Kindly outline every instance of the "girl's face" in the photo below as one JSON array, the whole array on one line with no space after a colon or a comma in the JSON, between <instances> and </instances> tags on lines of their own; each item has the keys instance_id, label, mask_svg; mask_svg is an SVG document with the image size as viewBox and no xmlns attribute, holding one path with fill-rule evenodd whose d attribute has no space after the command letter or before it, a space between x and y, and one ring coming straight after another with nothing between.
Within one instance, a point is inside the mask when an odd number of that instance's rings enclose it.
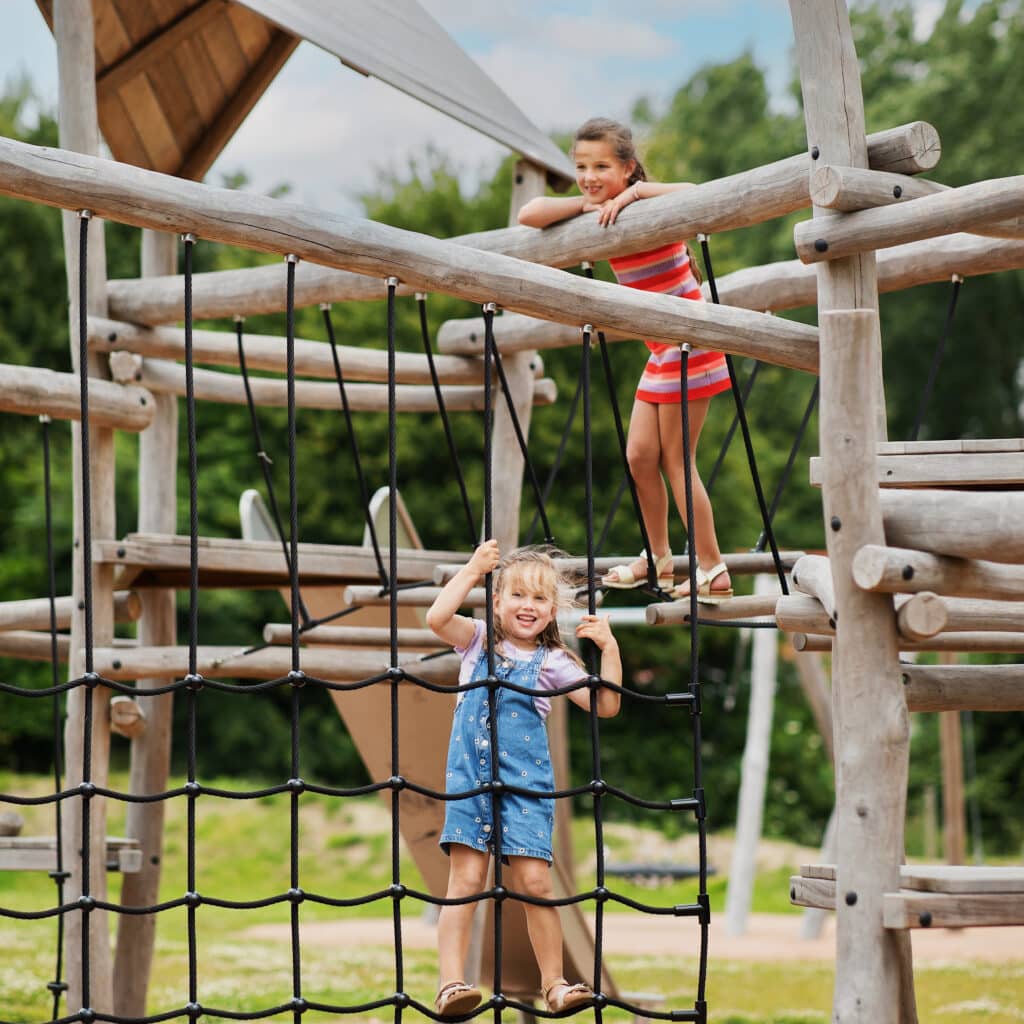
<instances>
[{"instance_id":1,"label":"girl's face","mask_svg":"<svg viewBox=\"0 0 1024 1024\"><path fill-rule=\"evenodd\" d=\"M635 161L624 162L616 156L611 143L605 140L577 141L573 150L576 173L576 182L581 192L591 204L597 205L616 197L628 186L630 176L635 169Z\"/></svg>"},{"instance_id":2,"label":"girl's face","mask_svg":"<svg viewBox=\"0 0 1024 1024\"><path fill-rule=\"evenodd\" d=\"M501 588L495 598L495 614L500 620L504 636L514 642L533 643L554 619L557 613L554 581L547 578L548 573L526 571L502 580Z\"/></svg>"}]
</instances>

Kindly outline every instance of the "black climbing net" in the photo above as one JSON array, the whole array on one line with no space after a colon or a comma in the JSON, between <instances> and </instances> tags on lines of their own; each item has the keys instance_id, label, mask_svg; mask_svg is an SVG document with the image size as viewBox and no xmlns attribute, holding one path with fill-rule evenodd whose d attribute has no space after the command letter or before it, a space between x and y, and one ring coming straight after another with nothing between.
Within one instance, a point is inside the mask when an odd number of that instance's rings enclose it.
<instances>
[{"instance_id":1,"label":"black climbing net","mask_svg":"<svg viewBox=\"0 0 1024 1024\"><path fill-rule=\"evenodd\" d=\"M193 235L183 235L190 553L187 672L182 678L143 690L102 676L94 668L87 317L86 308L88 213L80 215L78 340L81 405L81 543L84 631L84 672L63 684L56 681L56 620L51 597L52 686L33 690L0 682L0 691L22 697L55 701L55 744L59 752L59 699L66 695L82 702L82 763L63 769L81 782L64 783L58 757L53 792L36 798L0 793L0 803L52 805L57 816L77 813L81 844L73 876L67 863L58 861L56 903L39 911L20 911L0 906L0 916L21 921L55 919L59 928L76 916L80 925L81 1006L59 1017L62 963L57 952L52 1022L151 1024L166 1020L218 1017L240 1020L290 1017L295 1024L312 1012L348 1015L391 1009L396 1024L410 1011L439 1020L433 1009L406 990L402 906L410 900L424 904L491 903L494 909L494 993L472 1016L488 1014L499 1024L508 1009L553 1017L503 990L501 925L508 900L549 906L592 905L596 913L592 983L596 996L594 1012L599 1024L607 1008L616 1007L654 1019L705 1022L709 916L706 815L701 756L701 686L697 637L696 563L689 558L691 661L688 679L674 692L657 696L604 682L592 669L581 682L547 693L550 697L583 687L590 690L591 781L554 791L527 790L502 777L496 759L482 785L464 792L446 794L400 774L400 689L409 686L451 695L453 689L417 674L415 661L400 661L398 629L397 458L395 307L397 278L387 279L389 510L387 568L375 539L374 549L390 608L390 662L384 671L354 682L337 682L303 672L300 634L313 624L301 601L296 466L295 345L295 256L287 256L288 536L284 549L291 596L291 668L278 678L240 685L202 674L198 656L199 567L197 430L193 375L192 274ZM476 895L455 901L413 888L403 881L400 860L402 794L415 794L438 802L486 795L499 835L503 793L563 800L589 796L593 809L597 885L562 898L539 899L506 887L500 858L495 858L493 884ZM91 808L98 798L128 803L180 800L186 803L186 891L179 897L145 906L123 906L92 893ZM98 911L119 915L161 915L184 908L188 976L183 1000L146 1016L119 1016L94 1008L90 963L100 935L90 924ZM207 907L243 910L288 904L291 936L291 998L276 1005L240 1012L204 999L196 921ZM289 888L259 900L231 900L202 889L196 822L200 797L253 800L286 793L289 801ZM391 882L384 889L345 899L304 888L301 867L300 809L305 793L341 799L390 792L391 822ZM186 706L186 782L164 792L128 793L97 783L91 741L96 695L102 689L144 700L173 692L183 695ZM694 919L699 967L693 1007L664 1010L642 1008L604 990L602 970L606 906L610 901L647 914ZM342 909L373 904L391 905L395 970L386 995L360 1004L332 1004L314 1000L305 993L300 925L304 903ZM636 901L607 886L603 837L604 805L609 798L672 815L693 816L699 843L698 891L692 903L663 906ZM225 789L201 781L198 770L198 730L204 689L246 698L281 690L290 693L290 768L287 780L252 791ZM349 692L379 686L389 692L390 775L361 786L339 787L304 780L299 728L306 689ZM692 745L693 785L689 792L659 800L645 799L616 786L603 777L597 699L600 686L612 686L625 697L682 717L678 727ZM525 439L515 417L493 332L494 305L486 304L484 364L484 534L492 531L492 467L493 377L504 391L517 438L525 453ZM583 331L580 400L584 418L587 551L587 609L596 609L592 478L590 365L591 327ZM490 663L487 678L461 688L506 686L530 695L542 692L498 680ZM539 483L531 467L528 472L546 537L551 535ZM488 651L494 651L490 577L486 578ZM268 461L249 394L257 451L262 465ZM687 451L687 524L692 534L693 510ZM337 376L354 448L342 377L335 350ZM77 878L79 895L67 900L64 886ZM681 402L683 437L688 439L687 402ZM686 387L688 346L683 346L682 381ZM499 742L497 716L491 716L492 742ZM48 542L52 594L52 543ZM239 326L240 365L245 363ZM334 333L324 312L332 347Z\"/></svg>"}]
</instances>

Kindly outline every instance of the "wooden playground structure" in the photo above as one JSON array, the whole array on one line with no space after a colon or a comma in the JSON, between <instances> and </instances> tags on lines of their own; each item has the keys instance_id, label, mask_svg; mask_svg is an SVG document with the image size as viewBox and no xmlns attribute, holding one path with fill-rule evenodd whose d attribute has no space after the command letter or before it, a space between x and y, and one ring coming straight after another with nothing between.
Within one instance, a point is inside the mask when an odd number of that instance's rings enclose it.
<instances>
[{"instance_id":1,"label":"wooden playground structure","mask_svg":"<svg viewBox=\"0 0 1024 1024\"><path fill-rule=\"evenodd\" d=\"M176 271L179 234L300 259L295 304L382 299L393 277L400 293L441 292L502 308L497 336L520 424L528 431L531 406L555 401L554 384L539 375L538 350L579 345L581 325L591 324L612 340L647 338L726 351L821 376L820 457L811 463L812 482L821 487L828 556L804 556L792 568L793 595L737 597L711 613L724 619L771 613L800 650L831 650L837 792L835 863L808 866L791 884L794 903L836 910L835 1022L916 1022L910 929L1024 924L1024 869L903 866L910 711L1024 710L1022 666L906 665L902 651L1024 652L1024 440L893 442L887 437L877 305L880 291L1024 266L1024 183L1015 177L949 189L916 176L937 166L941 146L935 129L919 121L866 136L858 64L844 0L789 0L805 104L807 153L633 206L607 231L585 216L541 231L512 227L446 240L200 184L199 179L297 43L297 29L280 27L284 0L150 3L160 25L125 26L126 39L112 44L104 0L39 0L55 32L60 66L61 149L50 150L0 138L0 193L64 209L72 335L88 316L94 672L145 690L187 673L187 650L176 643L174 591L188 578L189 538L175 535L178 399L184 390L183 285ZM719 281L721 305L691 303L568 275L562 268L754 224L810 207L814 216L795 228L796 261L739 271ZM144 81L156 103L172 47L215 29L221 17L253 46L239 92L160 165L124 126ZM373 560L365 547L299 545L303 596L333 608L340 593L365 609L345 623L357 632L310 635L302 663L309 673L333 679L360 679L389 667ZM131 735L131 793L167 789L171 696L147 697L142 709L98 686L92 694L93 782L104 783L112 727ZM114 960L99 940L90 966L94 1010L143 1016L156 916L120 916ZM283 265L194 276L191 313L203 319L282 310L285 291ZM200 539L200 585L285 588L289 580L276 540ZM0 368L0 411L76 420L80 396L77 375L5 365ZM475 319L448 322L439 334L437 367L451 408L480 408L483 326ZM128 831L143 855L123 878L121 902L141 906L157 902L163 809L161 802L129 804ZM523 464L507 412L497 408L494 532L506 547L517 540ZM520 152L511 212L569 174L567 164L519 125L502 136ZM114 434L118 430L140 433L138 531L119 538L114 521ZM289 673L288 649L272 646L241 659L233 648L199 647L197 673L269 680ZM16 657L48 656L40 601L0 606L0 652ZM106 280L102 218L143 228L139 279ZM352 347L340 351L360 409L386 409L384 353ZM409 687L404 744L420 776L441 775L443 761L416 744L414 715L445 723L452 700ZM405 837L433 892L445 882L426 810L406 795ZM84 573L76 558L73 592L60 608L71 635L62 642L73 678L82 675ZM397 409L432 409L425 359L404 355L398 368ZM461 553L426 551L411 541L399 554L399 582L443 576ZM379 707L338 702L374 778L391 770L367 738ZM65 752L69 789L82 781L83 689L69 690ZM91 895L105 893L108 852L103 799L90 801ZM196 397L208 401L244 402L238 376L206 369L196 374ZM195 331L196 363L238 365L230 334ZM80 914L67 916L69 1009L81 1005ZM314 379L334 376L324 343L296 341L296 372ZM250 338L250 364L280 374L286 369L282 338ZM63 839L70 902L82 891L80 822ZM334 385L308 379L295 389L299 407L338 409ZM78 218L90 211L87 309L78 308ZM687 623L687 602L649 605L650 625ZM815 303L817 329L766 314ZM453 682L455 656L442 656L416 671ZM114 645L114 619L138 620L136 645ZM284 379L262 380L257 403L283 404ZM766 556L727 557L733 572L765 570ZM567 923L569 957L588 945L584 925ZM428 638L412 633L400 658L417 662ZM409 592L402 629L416 629L413 606L432 597ZM75 455L75 523L81 522L82 483ZM123 163L98 157L100 124L112 151ZM94 911L90 927L107 935L107 914ZM532 981L527 969L507 979L525 991Z\"/></svg>"}]
</instances>

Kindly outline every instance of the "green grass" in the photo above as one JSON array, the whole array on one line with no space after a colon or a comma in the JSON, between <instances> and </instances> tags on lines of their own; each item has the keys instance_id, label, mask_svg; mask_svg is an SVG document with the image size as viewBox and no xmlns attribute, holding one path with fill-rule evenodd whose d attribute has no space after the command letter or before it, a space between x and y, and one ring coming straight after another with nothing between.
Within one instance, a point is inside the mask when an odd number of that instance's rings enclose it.
<instances>
[{"instance_id":1,"label":"green grass","mask_svg":"<svg viewBox=\"0 0 1024 1024\"><path fill-rule=\"evenodd\" d=\"M231 899L256 899L288 888L288 797L232 801L203 796L197 806L198 886L201 892ZM288 1001L291 993L290 942L255 938L247 933L251 925L287 922L290 909L283 905L247 911L228 911L202 906L197 915L200 993L203 1003L242 1013ZM390 882L390 844L387 811L374 799L343 802L306 793L301 800L302 882L305 889L341 898L379 890ZM831 963L727 961L716 957L712 944L707 995L714 1024L828 1024L833 977ZM1019 963L918 965L917 982L920 1019L945 1024L1020 1024L1024 1002L1024 954ZM0 1020L22 1023L49 1020L50 1000L44 984L53 978L56 923L0 921ZM309 1000L353 1005L383 997L395 989L395 962L391 946L329 947L306 941L303 948L303 993ZM696 985L696 961L691 957L611 955L607 961L621 990L662 994L665 1008L691 1007ZM162 915L148 1011L161 1012L183 1004L187 990L187 953L184 909ZM168 805L162 899L173 899L185 891L185 802L177 799ZM54 903L54 885L43 873L0 873L0 906L18 910L39 910ZM650 888L614 878L614 890L642 902L665 906L694 901L693 880ZM788 912L788 866L760 874L755 885L753 909L758 912ZM434 951L408 950L405 956L405 989L428 1002L437 981ZM609 825L605 843L611 862L638 861L657 835ZM305 903L300 914L305 922L387 916L388 902L340 911ZM48 779L0 776L0 792L45 793ZM52 810L26 807L26 834L52 833ZM583 819L573 825L577 850L586 851L593 845L593 824ZM709 885L713 909L722 909L727 879L716 874ZM413 864L402 854L402 875L409 886L423 887ZM123 806L110 807L110 833L122 830ZM581 865L578 882L582 889L594 884L592 866ZM423 908L409 900L403 912L417 917ZM229 789L246 785L236 780L210 780ZM359 1019L390 1019L387 1009ZM609 1022L626 1021L624 1013L608 1012ZM111 894L116 898L119 876L111 875ZM305 1021L327 1021L323 1015L308 1013Z\"/></svg>"}]
</instances>

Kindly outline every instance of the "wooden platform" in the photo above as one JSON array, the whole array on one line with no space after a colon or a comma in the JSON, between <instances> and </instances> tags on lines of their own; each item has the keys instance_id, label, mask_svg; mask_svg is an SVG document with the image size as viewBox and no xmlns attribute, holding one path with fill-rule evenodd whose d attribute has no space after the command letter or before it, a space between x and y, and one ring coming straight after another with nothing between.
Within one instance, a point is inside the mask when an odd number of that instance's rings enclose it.
<instances>
[{"instance_id":1,"label":"wooden platform","mask_svg":"<svg viewBox=\"0 0 1024 1024\"><path fill-rule=\"evenodd\" d=\"M0 837L0 871L26 870L51 872L57 870L57 841L55 837L17 836ZM141 869L142 855L138 840L120 837L108 837L106 845L106 870L134 873Z\"/></svg>"},{"instance_id":2,"label":"wooden platform","mask_svg":"<svg viewBox=\"0 0 1024 1024\"><path fill-rule=\"evenodd\" d=\"M890 929L983 927L988 926L1018 926L1024 924L1024 866L996 867L937 865L903 865L900 872L902 886L898 892L884 894L883 917L885 927ZM790 897L792 903L807 907L834 910L836 899L835 865L803 865L800 875L790 877Z\"/></svg>"},{"instance_id":3,"label":"wooden platform","mask_svg":"<svg viewBox=\"0 0 1024 1024\"><path fill-rule=\"evenodd\" d=\"M189 585L189 537L178 535L131 533L122 540L97 541L93 545L93 561L115 565L115 586L185 588ZM199 542L199 581L202 588L279 588L288 585L288 573L282 546L272 541L248 541L235 538L200 537ZM352 583L369 583L378 581L377 564L372 551L360 546L300 543L298 561L301 582L310 586L342 586ZM401 583L430 579L437 563L466 560L465 552L399 549L398 578ZM382 546L381 553L387 567L387 548Z\"/></svg>"},{"instance_id":4,"label":"wooden platform","mask_svg":"<svg viewBox=\"0 0 1024 1024\"><path fill-rule=\"evenodd\" d=\"M877 445L877 481L881 487L913 488L935 486L946 487L1018 489L1024 485L1024 439L1008 438L905 442L884 442ZM810 481L813 486L822 486L823 466L820 456L810 459Z\"/></svg>"}]
</instances>

